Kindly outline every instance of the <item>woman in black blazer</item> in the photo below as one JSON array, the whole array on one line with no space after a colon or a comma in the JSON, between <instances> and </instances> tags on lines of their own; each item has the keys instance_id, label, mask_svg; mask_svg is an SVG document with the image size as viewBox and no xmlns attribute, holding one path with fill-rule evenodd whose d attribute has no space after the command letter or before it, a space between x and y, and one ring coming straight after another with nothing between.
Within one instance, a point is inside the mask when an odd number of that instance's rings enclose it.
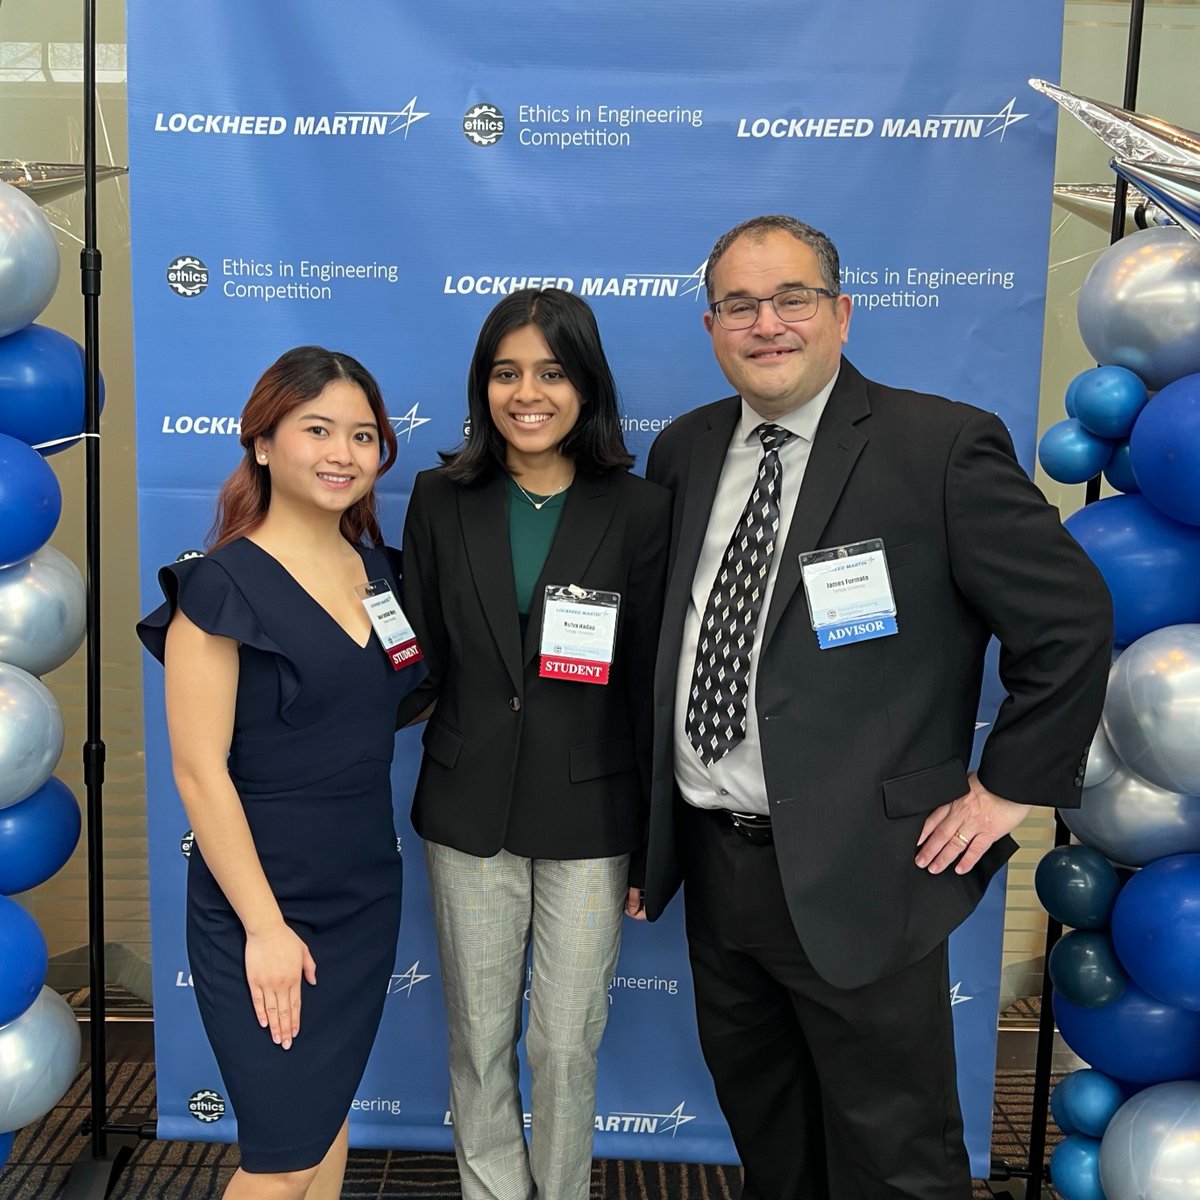
<instances>
[{"instance_id":1,"label":"woman in black blazer","mask_svg":"<svg viewBox=\"0 0 1200 1200\"><path fill-rule=\"evenodd\" d=\"M437 703L423 736L425 751L413 807L413 826L425 840L450 1034L451 1098L456 1148L465 1199L586 1200L589 1190L596 1062L629 887L631 857L642 858L650 752L652 684L666 568L670 503L668 492L629 473L612 378L590 308L566 291L527 289L508 296L487 316L468 372L469 438L440 468L420 473L414 484L404 535L404 602L430 669L425 693ZM531 941L527 1051L532 1073L532 1147L526 1151L516 1058Z\"/></svg>"}]
</instances>

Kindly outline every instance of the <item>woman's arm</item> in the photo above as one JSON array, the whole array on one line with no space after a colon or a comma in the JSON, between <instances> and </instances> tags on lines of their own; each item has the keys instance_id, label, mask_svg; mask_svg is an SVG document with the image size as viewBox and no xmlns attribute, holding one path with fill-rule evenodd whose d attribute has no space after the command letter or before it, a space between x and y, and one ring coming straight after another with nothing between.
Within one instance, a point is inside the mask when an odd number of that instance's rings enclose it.
<instances>
[{"instance_id":1,"label":"woman's arm","mask_svg":"<svg viewBox=\"0 0 1200 1200\"><path fill-rule=\"evenodd\" d=\"M286 924L262 868L239 796L228 774L227 761L232 735L239 666L237 642L229 638L207 634L178 610L167 631L165 656L166 706L175 782L205 862L240 920L246 933L246 975L259 1024L269 1029L274 1042L288 1050L300 1027L302 975L315 985L317 968L305 944Z\"/></svg>"}]
</instances>

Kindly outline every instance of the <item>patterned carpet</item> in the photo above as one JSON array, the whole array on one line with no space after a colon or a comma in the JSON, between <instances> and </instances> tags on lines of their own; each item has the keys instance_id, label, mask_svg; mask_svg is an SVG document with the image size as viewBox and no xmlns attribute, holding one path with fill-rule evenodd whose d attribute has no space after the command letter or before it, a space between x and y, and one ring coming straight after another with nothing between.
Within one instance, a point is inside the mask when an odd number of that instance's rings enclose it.
<instances>
[{"instance_id":1,"label":"patterned carpet","mask_svg":"<svg viewBox=\"0 0 1200 1200\"><path fill-rule=\"evenodd\" d=\"M7 1168L0 1170L0 1200L55 1200L62 1196L68 1170L87 1143L80 1131L87 1102L87 1071L83 1071L59 1105L46 1118L18 1134ZM238 1163L237 1149L222 1144L146 1141L139 1143L110 1200L205 1200L219 1196ZM740 1194L740 1171L735 1167L597 1159L593 1169L591 1200L733 1200ZM453 1156L420 1152L352 1151L343 1196L347 1200L429 1200L460 1195ZM994 1160L1024 1165L1030 1119L1032 1075L1025 1072L1003 1072L998 1076L993 1141ZM114 1120L124 1123L154 1110L155 1096L153 1065L124 1063L110 1067L109 1097ZM1011 1194L977 1181L972 1200ZM1046 1200L1054 1198L1052 1188L1044 1189Z\"/></svg>"}]
</instances>

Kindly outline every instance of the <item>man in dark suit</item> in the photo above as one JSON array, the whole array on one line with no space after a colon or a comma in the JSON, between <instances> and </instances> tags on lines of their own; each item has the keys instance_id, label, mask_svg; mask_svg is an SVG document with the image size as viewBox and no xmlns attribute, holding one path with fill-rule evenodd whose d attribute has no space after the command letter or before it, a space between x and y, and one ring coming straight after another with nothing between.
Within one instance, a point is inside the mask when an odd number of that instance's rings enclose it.
<instances>
[{"instance_id":1,"label":"man in dark suit","mask_svg":"<svg viewBox=\"0 0 1200 1200\"><path fill-rule=\"evenodd\" d=\"M644 912L657 918L683 879L701 1044L745 1171L743 1196L755 1200L966 1200L971 1189L955 1080L945 943L1016 847L1010 835L1032 806L1077 805L1088 747L1100 715L1111 639L1110 599L1098 574L1018 465L1002 422L977 408L870 382L842 357L853 305L840 291L837 251L823 234L789 217L760 217L723 235L707 261L708 329L718 363L738 394L680 417L656 439L646 473L676 495L670 572L655 691L656 744ZM968 771L986 644L997 636L1005 699L974 774Z\"/></svg>"}]
</instances>

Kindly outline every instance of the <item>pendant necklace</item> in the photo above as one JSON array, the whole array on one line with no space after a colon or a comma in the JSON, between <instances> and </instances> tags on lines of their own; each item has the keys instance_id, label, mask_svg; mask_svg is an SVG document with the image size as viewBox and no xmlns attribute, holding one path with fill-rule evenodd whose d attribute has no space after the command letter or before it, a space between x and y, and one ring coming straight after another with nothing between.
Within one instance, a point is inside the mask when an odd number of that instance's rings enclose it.
<instances>
[{"instance_id":1,"label":"pendant necklace","mask_svg":"<svg viewBox=\"0 0 1200 1200\"><path fill-rule=\"evenodd\" d=\"M539 501L535 500L531 494L519 484L516 479L509 476L512 482L535 510L539 511L552 499L566 490L574 480L570 480L550 494L545 496Z\"/></svg>"}]
</instances>

